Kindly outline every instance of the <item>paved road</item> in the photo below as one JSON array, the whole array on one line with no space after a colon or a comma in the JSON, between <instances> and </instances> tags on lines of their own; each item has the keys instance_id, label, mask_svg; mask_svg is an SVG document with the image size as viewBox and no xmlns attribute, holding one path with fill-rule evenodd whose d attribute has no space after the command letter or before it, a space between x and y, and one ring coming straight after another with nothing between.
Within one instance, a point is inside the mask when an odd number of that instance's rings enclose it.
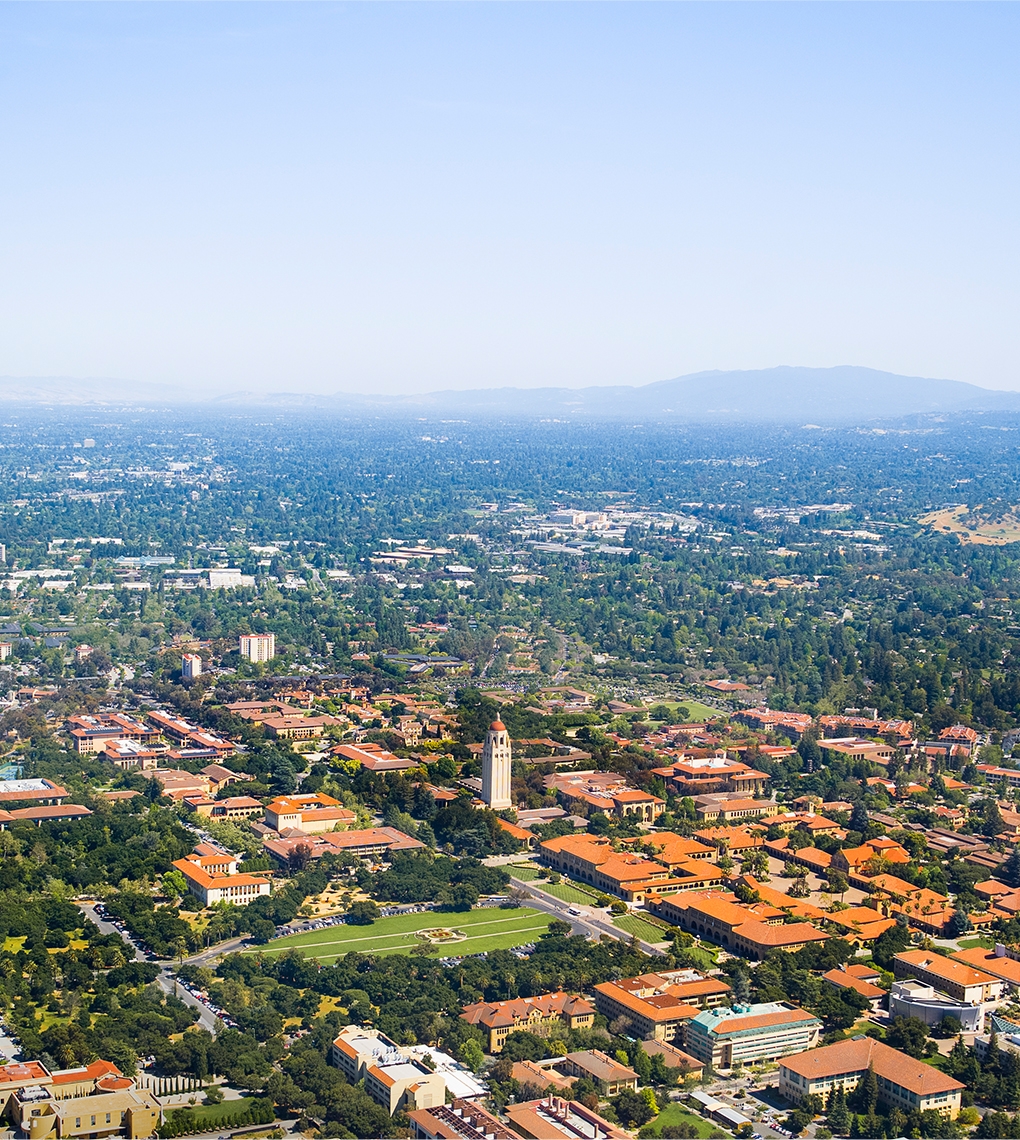
<instances>
[{"instance_id":1,"label":"paved road","mask_svg":"<svg viewBox=\"0 0 1020 1140\"><path fill-rule=\"evenodd\" d=\"M597 940L603 933L617 940L630 940L630 934L613 925L599 908L564 902L544 892L535 880L528 882L514 878L511 871L511 880L514 886L527 890L531 897L530 905L571 924L573 933L582 935ZM637 944L646 953L655 955L661 951L655 946L639 939ZM571 906L581 911L581 915L573 915L569 913Z\"/></svg>"},{"instance_id":2,"label":"paved road","mask_svg":"<svg viewBox=\"0 0 1020 1140\"><path fill-rule=\"evenodd\" d=\"M156 979L161 988L168 994L176 994L184 1003L196 1009L199 1015L198 1024L215 1036L220 1025L217 1017L203 1004L177 984L172 974L173 963L163 962L156 962L162 972ZM93 905L78 901L77 905L86 917L97 925L104 934L117 934L133 951L133 958L138 961L147 961L145 954L130 936L118 930L113 924L99 916L95 911ZM222 952L222 948L213 948L204 955L189 960L197 961L201 958Z\"/></svg>"}]
</instances>

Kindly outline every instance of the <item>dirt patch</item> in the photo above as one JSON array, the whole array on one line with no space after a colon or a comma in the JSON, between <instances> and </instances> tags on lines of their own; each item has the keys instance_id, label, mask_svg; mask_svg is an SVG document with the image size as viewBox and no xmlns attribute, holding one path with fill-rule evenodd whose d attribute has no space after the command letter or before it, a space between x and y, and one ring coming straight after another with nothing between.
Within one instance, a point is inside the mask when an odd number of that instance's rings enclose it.
<instances>
[{"instance_id":1,"label":"dirt patch","mask_svg":"<svg viewBox=\"0 0 1020 1140\"><path fill-rule=\"evenodd\" d=\"M1017 508L1001 508L990 510L958 506L923 515L918 521L923 525L943 534L956 534L963 544L1004 545L1020 541L1020 515Z\"/></svg>"}]
</instances>

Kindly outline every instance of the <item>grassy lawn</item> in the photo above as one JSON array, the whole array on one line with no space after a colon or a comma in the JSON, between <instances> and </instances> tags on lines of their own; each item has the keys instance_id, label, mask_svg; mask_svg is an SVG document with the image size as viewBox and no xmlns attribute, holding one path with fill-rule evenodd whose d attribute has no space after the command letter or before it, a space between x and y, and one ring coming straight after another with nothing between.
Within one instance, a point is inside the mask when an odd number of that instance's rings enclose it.
<instances>
[{"instance_id":1,"label":"grassy lawn","mask_svg":"<svg viewBox=\"0 0 1020 1140\"><path fill-rule=\"evenodd\" d=\"M717 958L717 951L708 948L704 946L692 946L684 950L685 955L691 955L696 960L695 964L698 969L704 970L713 969L718 965Z\"/></svg>"},{"instance_id":2,"label":"grassy lawn","mask_svg":"<svg viewBox=\"0 0 1020 1140\"><path fill-rule=\"evenodd\" d=\"M968 949L978 947L986 949L993 949L995 944L994 939L983 936L976 936L969 938L959 940L959 945L961 949Z\"/></svg>"},{"instance_id":3,"label":"grassy lawn","mask_svg":"<svg viewBox=\"0 0 1020 1140\"><path fill-rule=\"evenodd\" d=\"M678 702L663 702L673 709L682 706L688 709L689 714L687 720L693 722L702 722L725 715L719 709L711 707L699 701L686 699Z\"/></svg>"},{"instance_id":4,"label":"grassy lawn","mask_svg":"<svg viewBox=\"0 0 1020 1140\"><path fill-rule=\"evenodd\" d=\"M657 943L665 940L665 931L637 915L628 914L614 917L613 924L628 933L635 935L640 939L650 943Z\"/></svg>"},{"instance_id":5,"label":"grassy lawn","mask_svg":"<svg viewBox=\"0 0 1020 1140\"><path fill-rule=\"evenodd\" d=\"M691 1125L697 1129L696 1135L701 1138L706 1138L712 1135L727 1135L713 1123L689 1111L678 1104L669 1104L656 1118L640 1129L639 1136L644 1137L660 1137L662 1128L668 1126L686 1123Z\"/></svg>"},{"instance_id":6,"label":"grassy lawn","mask_svg":"<svg viewBox=\"0 0 1020 1140\"><path fill-rule=\"evenodd\" d=\"M299 948L309 956L324 962L331 962L351 951L372 954L408 953L422 942L414 936L417 930L443 928L463 931L468 938L437 947L436 957L461 956L498 949L508 949L534 941L548 929L550 918L530 908L507 910L480 908L469 912L445 913L430 912L379 919L369 926L340 925L279 938L256 950L246 951L272 954Z\"/></svg>"},{"instance_id":7,"label":"grassy lawn","mask_svg":"<svg viewBox=\"0 0 1020 1140\"><path fill-rule=\"evenodd\" d=\"M189 1105L170 1105L168 1111L173 1111L174 1109L187 1108L193 1113L197 1122L203 1122L222 1118L226 1112L239 1114L245 1109L250 1108L254 1098L247 1097L236 1100L225 1101L219 1105L206 1105L198 1103L193 1107ZM202 1093L196 1092L196 1097L201 1097Z\"/></svg>"},{"instance_id":8,"label":"grassy lawn","mask_svg":"<svg viewBox=\"0 0 1020 1140\"><path fill-rule=\"evenodd\" d=\"M546 883L536 884L541 890L562 901L569 903L577 903L589 905L594 905L596 901L596 896L567 883L552 884Z\"/></svg>"},{"instance_id":9,"label":"grassy lawn","mask_svg":"<svg viewBox=\"0 0 1020 1140\"><path fill-rule=\"evenodd\" d=\"M532 865L511 865L505 868L512 876L523 881L530 882L538 878L539 872L537 868Z\"/></svg>"}]
</instances>

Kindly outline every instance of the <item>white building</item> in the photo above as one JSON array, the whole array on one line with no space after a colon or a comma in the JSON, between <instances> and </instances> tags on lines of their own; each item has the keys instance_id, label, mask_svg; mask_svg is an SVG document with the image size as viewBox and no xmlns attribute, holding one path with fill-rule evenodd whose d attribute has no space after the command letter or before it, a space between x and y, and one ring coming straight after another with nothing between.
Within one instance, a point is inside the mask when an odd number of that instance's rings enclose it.
<instances>
[{"instance_id":1,"label":"white building","mask_svg":"<svg viewBox=\"0 0 1020 1140\"><path fill-rule=\"evenodd\" d=\"M13 644L8 642L0 642L0 660L4 660L13 655Z\"/></svg>"},{"instance_id":2,"label":"white building","mask_svg":"<svg viewBox=\"0 0 1020 1140\"><path fill-rule=\"evenodd\" d=\"M239 640L239 649L241 656L253 662L266 662L275 657L275 634L271 633L260 634L240 635Z\"/></svg>"},{"instance_id":3,"label":"white building","mask_svg":"<svg viewBox=\"0 0 1020 1140\"><path fill-rule=\"evenodd\" d=\"M193 680L202 675L202 660L200 656L193 654L184 654L182 657L182 676L184 680Z\"/></svg>"},{"instance_id":4,"label":"white building","mask_svg":"<svg viewBox=\"0 0 1020 1140\"><path fill-rule=\"evenodd\" d=\"M424 1109L445 1105L446 1085L443 1075L430 1069L420 1060L398 1047L394 1041L378 1030L348 1025L333 1042L330 1059L345 1075L351 1084L363 1079L365 1090L392 1115L400 1109Z\"/></svg>"},{"instance_id":5,"label":"white building","mask_svg":"<svg viewBox=\"0 0 1020 1140\"><path fill-rule=\"evenodd\" d=\"M242 574L241 570L236 568L216 568L208 570L209 588L214 589L224 588L230 589L254 585L255 580L253 576Z\"/></svg>"},{"instance_id":6,"label":"white building","mask_svg":"<svg viewBox=\"0 0 1020 1140\"><path fill-rule=\"evenodd\" d=\"M512 807L511 786L512 753L509 735L504 724L499 720L495 720L490 726L484 742L482 756L482 799L492 810L502 810Z\"/></svg>"}]
</instances>

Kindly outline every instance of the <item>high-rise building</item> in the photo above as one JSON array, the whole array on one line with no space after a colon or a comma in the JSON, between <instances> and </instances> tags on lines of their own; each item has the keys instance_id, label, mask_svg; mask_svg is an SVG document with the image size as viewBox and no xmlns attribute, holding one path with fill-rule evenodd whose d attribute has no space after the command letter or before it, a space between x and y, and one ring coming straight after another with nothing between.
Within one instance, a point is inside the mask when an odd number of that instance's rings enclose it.
<instances>
[{"instance_id":1,"label":"high-rise building","mask_svg":"<svg viewBox=\"0 0 1020 1140\"><path fill-rule=\"evenodd\" d=\"M182 678L185 680L193 680L202 675L202 660L200 656L195 654L184 654L182 657Z\"/></svg>"},{"instance_id":2,"label":"high-rise building","mask_svg":"<svg viewBox=\"0 0 1020 1140\"><path fill-rule=\"evenodd\" d=\"M275 656L275 634L271 633L243 635L239 636L239 649L241 656L253 662L267 662Z\"/></svg>"},{"instance_id":3,"label":"high-rise building","mask_svg":"<svg viewBox=\"0 0 1020 1140\"><path fill-rule=\"evenodd\" d=\"M511 786L512 753L509 735L504 724L498 718L490 726L485 739L482 754L482 799L492 810L502 810L512 807Z\"/></svg>"}]
</instances>

